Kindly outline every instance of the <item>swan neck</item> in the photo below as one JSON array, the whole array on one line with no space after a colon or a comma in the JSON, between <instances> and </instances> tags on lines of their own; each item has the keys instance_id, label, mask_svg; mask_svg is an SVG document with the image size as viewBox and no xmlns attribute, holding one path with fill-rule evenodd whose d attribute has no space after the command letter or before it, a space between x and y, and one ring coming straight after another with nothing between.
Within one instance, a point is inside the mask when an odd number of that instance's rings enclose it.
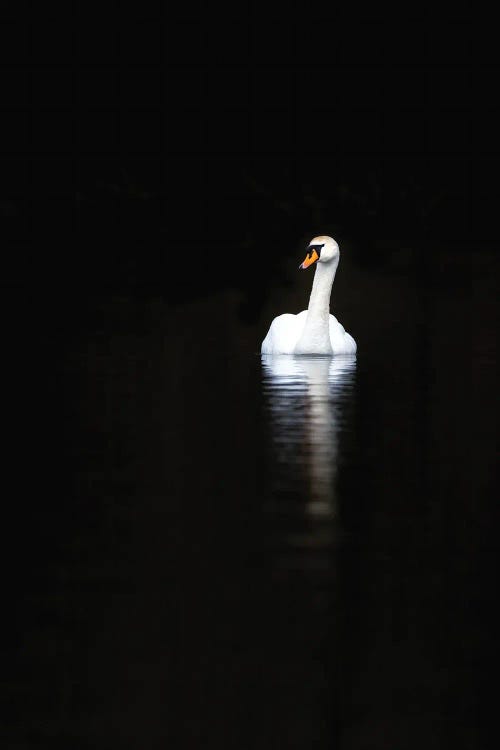
<instances>
[{"instance_id":1,"label":"swan neck","mask_svg":"<svg viewBox=\"0 0 500 750\"><path fill-rule=\"evenodd\" d=\"M309 301L308 310L303 330L293 352L299 354L324 354L329 355L333 354L330 337L329 321L330 309L330 298L332 286L338 263L338 257L328 263L317 263L316 267Z\"/></svg>"},{"instance_id":2,"label":"swan neck","mask_svg":"<svg viewBox=\"0 0 500 750\"><path fill-rule=\"evenodd\" d=\"M328 316L330 312L330 300L332 287L338 264L338 257L330 263L325 264L321 263L316 264L315 274L309 301L308 310L310 314L324 316Z\"/></svg>"}]
</instances>

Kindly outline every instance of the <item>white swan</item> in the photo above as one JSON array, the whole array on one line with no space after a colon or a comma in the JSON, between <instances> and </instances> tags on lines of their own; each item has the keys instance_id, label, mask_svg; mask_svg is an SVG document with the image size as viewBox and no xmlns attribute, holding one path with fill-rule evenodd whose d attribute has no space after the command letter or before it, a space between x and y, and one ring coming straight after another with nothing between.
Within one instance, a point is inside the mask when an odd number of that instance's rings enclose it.
<instances>
[{"instance_id":1,"label":"white swan","mask_svg":"<svg viewBox=\"0 0 500 750\"><path fill-rule=\"evenodd\" d=\"M308 309L296 314L282 314L273 319L267 334L261 345L261 354L317 354L324 355L355 354L357 350L356 342L336 318L330 312L330 299L332 287L340 257L339 246L331 236L316 236L309 243L307 255L300 268L305 269L316 262L316 267Z\"/></svg>"}]
</instances>

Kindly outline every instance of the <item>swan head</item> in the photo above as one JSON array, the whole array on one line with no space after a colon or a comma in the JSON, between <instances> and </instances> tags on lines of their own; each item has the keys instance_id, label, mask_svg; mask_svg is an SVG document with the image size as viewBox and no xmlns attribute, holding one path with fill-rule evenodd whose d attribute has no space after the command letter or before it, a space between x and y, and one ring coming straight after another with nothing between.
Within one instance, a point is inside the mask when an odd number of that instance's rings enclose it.
<instances>
[{"instance_id":1,"label":"swan head","mask_svg":"<svg viewBox=\"0 0 500 750\"><path fill-rule=\"evenodd\" d=\"M315 263L327 263L339 258L339 247L337 243L331 236L321 235L313 238L308 245L306 258L298 268L305 269Z\"/></svg>"}]
</instances>

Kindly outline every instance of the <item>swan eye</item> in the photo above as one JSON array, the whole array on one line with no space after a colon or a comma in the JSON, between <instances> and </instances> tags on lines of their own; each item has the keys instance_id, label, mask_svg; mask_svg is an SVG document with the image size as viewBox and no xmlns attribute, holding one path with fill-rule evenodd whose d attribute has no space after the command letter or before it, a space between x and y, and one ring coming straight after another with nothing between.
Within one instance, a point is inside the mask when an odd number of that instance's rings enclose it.
<instances>
[{"instance_id":1,"label":"swan eye","mask_svg":"<svg viewBox=\"0 0 500 750\"><path fill-rule=\"evenodd\" d=\"M318 260L321 255L321 251L324 245L325 244L312 245L307 249L311 252L308 252L308 257L310 254L311 256L313 251L316 251L318 258Z\"/></svg>"}]
</instances>

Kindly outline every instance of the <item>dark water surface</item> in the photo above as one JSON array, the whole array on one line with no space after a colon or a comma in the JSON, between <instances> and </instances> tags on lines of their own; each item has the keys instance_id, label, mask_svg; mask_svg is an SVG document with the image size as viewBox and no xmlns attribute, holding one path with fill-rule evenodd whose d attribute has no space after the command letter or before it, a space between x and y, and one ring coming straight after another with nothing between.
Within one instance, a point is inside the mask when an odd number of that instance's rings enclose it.
<instances>
[{"instance_id":1,"label":"dark water surface","mask_svg":"<svg viewBox=\"0 0 500 750\"><path fill-rule=\"evenodd\" d=\"M394 284L392 301L384 289L370 315L351 317L359 347L358 359L260 357L261 327L239 324L233 298L206 299L172 309L159 299L108 298L89 306L87 315L43 340L36 366L43 386L36 388L17 437L26 448L18 481L35 477L35 489L16 498L10 549L12 625L5 651L5 748L191 748L272 749L485 748L491 697L487 679L494 638L491 614L496 591L492 567L497 535L494 497L496 416L491 401L496 382L492 326L487 325L493 292L486 273L478 289L419 297L418 286Z\"/></svg>"}]
</instances>

